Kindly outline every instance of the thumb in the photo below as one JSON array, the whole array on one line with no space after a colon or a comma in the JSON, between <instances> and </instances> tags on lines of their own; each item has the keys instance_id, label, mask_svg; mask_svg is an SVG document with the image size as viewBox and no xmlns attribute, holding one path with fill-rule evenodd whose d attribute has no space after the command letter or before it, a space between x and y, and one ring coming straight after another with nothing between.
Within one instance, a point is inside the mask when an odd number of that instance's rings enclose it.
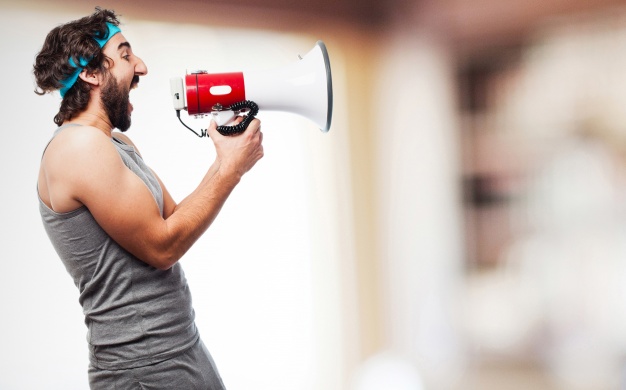
<instances>
[{"instance_id":1,"label":"thumb","mask_svg":"<svg viewBox=\"0 0 626 390\"><path fill-rule=\"evenodd\" d=\"M215 139L217 136L221 135L217 130L217 124L215 120L213 119L211 119L209 126L207 130L209 137Z\"/></svg>"}]
</instances>

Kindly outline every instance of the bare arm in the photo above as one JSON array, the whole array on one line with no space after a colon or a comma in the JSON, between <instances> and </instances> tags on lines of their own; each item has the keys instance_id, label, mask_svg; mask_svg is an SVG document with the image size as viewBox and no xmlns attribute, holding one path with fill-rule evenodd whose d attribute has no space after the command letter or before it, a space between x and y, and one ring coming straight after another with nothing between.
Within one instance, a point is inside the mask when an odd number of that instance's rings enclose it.
<instances>
[{"instance_id":1,"label":"bare arm","mask_svg":"<svg viewBox=\"0 0 626 390\"><path fill-rule=\"evenodd\" d=\"M50 145L43 162L51 203L61 205L68 200L87 206L98 223L118 244L140 259L157 268L166 269L175 264L190 247L206 230L217 216L226 200L243 175L263 156L262 139L259 122L255 119L244 133L236 137L224 137L215 131L215 124L210 125L209 132L217 150L217 157L198 187L177 206L167 192L164 216L160 214L157 204L144 183L125 166L107 136L93 128L69 129L60 134Z\"/></svg>"}]
</instances>

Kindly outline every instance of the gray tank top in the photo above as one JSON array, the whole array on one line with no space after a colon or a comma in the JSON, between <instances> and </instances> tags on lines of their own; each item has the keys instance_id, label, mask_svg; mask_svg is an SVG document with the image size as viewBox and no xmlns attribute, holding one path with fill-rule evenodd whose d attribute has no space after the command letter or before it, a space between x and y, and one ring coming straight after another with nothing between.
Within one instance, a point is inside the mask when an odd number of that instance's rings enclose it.
<instances>
[{"instance_id":1,"label":"gray tank top","mask_svg":"<svg viewBox=\"0 0 626 390\"><path fill-rule=\"evenodd\" d=\"M193 345L199 337L194 321L195 315L187 282L180 264L176 264L168 270L159 270L138 259L118 245L97 223L86 206L67 213L55 213L40 198L39 207L45 229L55 249L79 291L79 300L84 312L91 364L98 368L111 370L132 368L156 363L177 355ZM157 180L133 147L113 138L113 142L126 166L142 179L153 195L162 213L163 209L163 193ZM61 126L55 133L54 138L66 126Z\"/></svg>"}]
</instances>

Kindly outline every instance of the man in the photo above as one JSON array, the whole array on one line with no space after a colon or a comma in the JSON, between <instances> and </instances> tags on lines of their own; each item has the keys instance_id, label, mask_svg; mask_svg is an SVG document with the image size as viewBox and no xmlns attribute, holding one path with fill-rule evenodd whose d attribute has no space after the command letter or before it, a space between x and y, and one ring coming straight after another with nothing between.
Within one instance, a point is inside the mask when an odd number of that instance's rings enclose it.
<instances>
[{"instance_id":1,"label":"man","mask_svg":"<svg viewBox=\"0 0 626 390\"><path fill-rule=\"evenodd\" d=\"M253 120L245 132L235 137L225 137L217 132L215 122L211 123L208 132L215 146L217 157L196 189L179 204L174 201L156 174L148 168L130 139L114 129L125 131L130 127L132 106L129 102L129 92L147 72L147 66L134 52L119 26L119 20L113 11L96 8L92 15L55 28L48 35L34 65L34 73L39 95L59 90L63 98L54 121L59 126L43 154L38 180L38 190L42 220L52 243L80 292L79 300L84 310L90 356L89 382L92 389L223 389L223 383L195 325L188 285L178 260L207 229L242 176L263 156L262 137L259 120Z\"/></svg>"}]
</instances>

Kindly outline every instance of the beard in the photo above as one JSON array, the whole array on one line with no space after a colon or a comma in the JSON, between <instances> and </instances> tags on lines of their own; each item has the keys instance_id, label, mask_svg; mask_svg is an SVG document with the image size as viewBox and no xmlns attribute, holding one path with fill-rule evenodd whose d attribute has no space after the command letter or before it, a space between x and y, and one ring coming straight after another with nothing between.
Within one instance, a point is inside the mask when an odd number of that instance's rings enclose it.
<instances>
[{"instance_id":1,"label":"beard","mask_svg":"<svg viewBox=\"0 0 626 390\"><path fill-rule=\"evenodd\" d=\"M127 131L131 124L131 116L129 108L129 93L131 86L125 87L120 84L113 76L109 75L110 76L103 87L101 97L103 107L113 127L118 129L123 132ZM139 80L139 76L134 76L132 84L136 84Z\"/></svg>"}]
</instances>

